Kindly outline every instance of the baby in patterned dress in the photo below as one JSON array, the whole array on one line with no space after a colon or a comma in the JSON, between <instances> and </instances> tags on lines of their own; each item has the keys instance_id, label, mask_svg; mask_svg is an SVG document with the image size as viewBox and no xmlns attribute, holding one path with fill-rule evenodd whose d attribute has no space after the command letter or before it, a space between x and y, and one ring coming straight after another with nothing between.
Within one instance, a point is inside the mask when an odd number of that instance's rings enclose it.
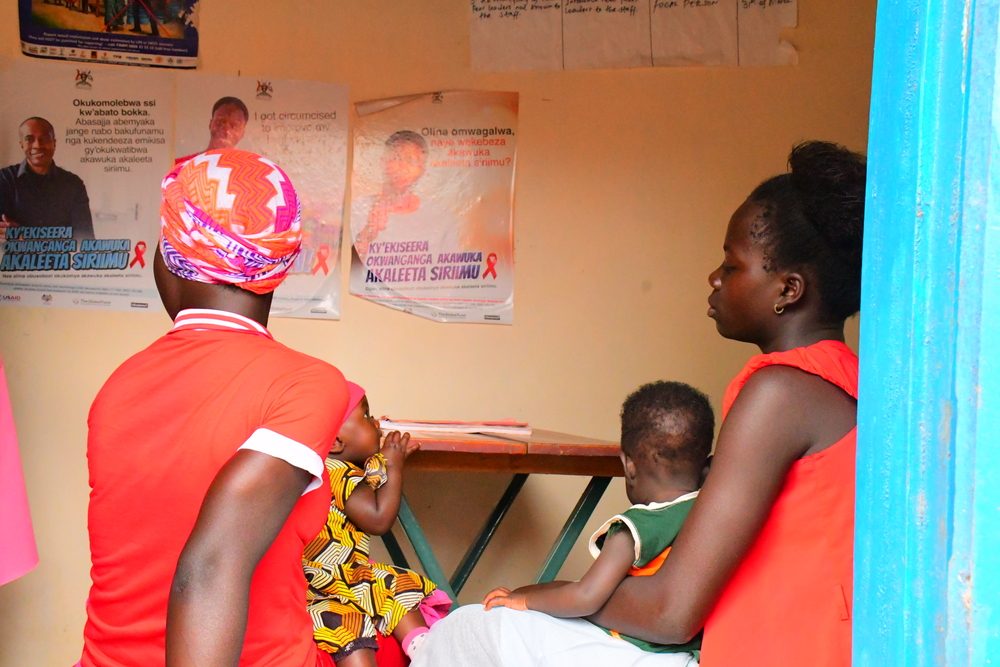
<instances>
[{"instance_id":1,"label":"baby in patterned dress","mask_svg":"<svg viewBox=\"0 0 1000 667\"><path fill-rule=\"evenodd\" d=\"M321 649L331 654L338 667L375 666L376 634L392 635L400 642L405 653L410 657L428 629L419 605L432 594L437 598L443 595L432 582L411 570L369 561L371 535L382 535L389 531L396 519L401 500L403 463L407 456L419 447L407 433L391 432L383 440L378 421L370 415L367 399L361 388L349 383L354 404L337 438L344 451L326 458L332 498L326 526L303 552L303 567L308 584L307 606L313 622L314 640Z\"/></svg>"}]
</instances>

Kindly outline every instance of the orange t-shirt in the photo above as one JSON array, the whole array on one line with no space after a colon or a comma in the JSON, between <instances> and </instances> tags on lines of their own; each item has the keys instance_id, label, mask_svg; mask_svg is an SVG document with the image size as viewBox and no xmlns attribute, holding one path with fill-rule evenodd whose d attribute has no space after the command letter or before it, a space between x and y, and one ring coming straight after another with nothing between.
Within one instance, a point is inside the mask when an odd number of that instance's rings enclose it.
<instances>
[{"instance_id":1,"label":"orange t-shirt","mask_svg":"<svg viewBox=\"0 0 1000 667\"><path fill-rule=\"evenodd\" d=\"M705 623L701 667L765 667L801 665L812 667L848 667L851 663L851 620L856 428L835 444L794 463L758 537L730 580ZM821 377L856 399L858 394L858 358L845 344L834 341L824 341L810 346L753 357L727 388L723 403L723 414L727 414L741 389L754 372L769 365L787 365Z\"/></svg>"},{"instance_id":2,"label":"orange t-shirt","mask_svg":"<svg viewBox=\"0 0 1000 667\"><path fill-rule=\"evenodd\" d=\"M88 518L92 563L82 667L147 666L164 665L166 613L170 586L180 552L188 538L208 488L218 471L240 447L264 452L310 472L315 476L253 574L247 627L240 664L298 667L326 664L314 645L305 603L306 584L301 565L301 551L323 526L330 498L328 486L321 483L323 461L338 432L346 411L348 392L344 378L335 367L276 343L264 327L243 317L214 310L184 310L178 315L173 330L122 364L105 383L93 403L89 418L88 458L91 490Z\"/></svg>"}]
</instances>

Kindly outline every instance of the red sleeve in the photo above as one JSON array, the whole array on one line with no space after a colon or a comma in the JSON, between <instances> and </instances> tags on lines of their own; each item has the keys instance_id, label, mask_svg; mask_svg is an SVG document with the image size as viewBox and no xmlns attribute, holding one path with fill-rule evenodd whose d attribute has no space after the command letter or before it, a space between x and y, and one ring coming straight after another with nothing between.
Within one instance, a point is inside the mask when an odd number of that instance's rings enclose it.
<instances>
[{"instance_id":1,"label":"red sleeve","mask_svg":"<svg viewBox=\"0 0 1000 667\"><path fill-rule=\"evenodd\" d=\"M322 479L323 462L341 427L348 400L347 386L342 374L333 366L314 359L312 363L280 376L269 389L265 398L264 417L261 424L240 448L251 449L273 456L312 473L314 481L306 491L313 489Z\"/></svg>"}]
</instances>

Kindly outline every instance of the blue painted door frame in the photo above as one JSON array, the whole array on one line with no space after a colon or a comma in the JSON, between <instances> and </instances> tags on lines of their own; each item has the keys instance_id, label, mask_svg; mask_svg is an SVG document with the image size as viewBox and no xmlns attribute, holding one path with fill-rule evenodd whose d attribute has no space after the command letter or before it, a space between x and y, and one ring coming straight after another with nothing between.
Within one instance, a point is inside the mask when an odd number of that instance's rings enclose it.
<instances>
[{"instance_id":1,"label":"blue painted door frame","mask_svg":"<svg viewBox=\"0 0 1000 667\"><path fill-rule=\"evenodd\" d=\"M854 666L1000 666L1000 162L997 40L999 0L879 0L877 13L869 146L869 177L864 251L854 599Z\"/></svg>"}]
</instances>

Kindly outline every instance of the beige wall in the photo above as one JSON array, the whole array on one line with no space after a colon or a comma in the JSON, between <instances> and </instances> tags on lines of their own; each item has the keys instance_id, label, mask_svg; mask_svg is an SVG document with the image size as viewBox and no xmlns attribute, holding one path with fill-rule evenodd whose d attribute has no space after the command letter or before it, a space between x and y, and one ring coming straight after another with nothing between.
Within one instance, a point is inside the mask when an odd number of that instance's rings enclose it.
<instances>
[{"instance_id":1,"label":"beige wall","mask_svg":"<svg viewBox=\"0 0 1000 667\"><path fill-rule=\"evenodd\" d=\"M467 418L515 417L541 427L615 439L619 403L636 385L659 377L688 381L704 389L717 403L726 382L753 349L720 339L705 314L706 275L720 260L722 235L730 213L757 182L780 169L793 141L823 137L865 150L875 0L800 1L800 27L789 34L801 53L798 67L749 69L707 68L483 74L468 69L467 4L461 0L302 0L295 2L202 2L202 70L214 73L348 83L352 100L444 89L514 90L521 93L516 209L517 272L514 326L436 325L345 296L341 322L277 319L271 326L279 341L334 363L368 388L375 412L408 416ZM164 314L0 308L0 353L5 358L41 561L36 571L0 589L0 667L71 664L79 655L89 568L86 529L85 421L89 403L103 380L119 362L161 333L169 323ZM462 597L474 601L491 585L527 583L583 486L582 478L532 477ZM406 490L450 571L507 480L487 475L450 476L427 473L408 477ZM15 2L0 3L0 56L18 57ZM620 480L612 485L595 516L609 515L626 503ZM586 566L585 550L577 547L562 575L576 578Z\"/></svg>"}]
</instances>

